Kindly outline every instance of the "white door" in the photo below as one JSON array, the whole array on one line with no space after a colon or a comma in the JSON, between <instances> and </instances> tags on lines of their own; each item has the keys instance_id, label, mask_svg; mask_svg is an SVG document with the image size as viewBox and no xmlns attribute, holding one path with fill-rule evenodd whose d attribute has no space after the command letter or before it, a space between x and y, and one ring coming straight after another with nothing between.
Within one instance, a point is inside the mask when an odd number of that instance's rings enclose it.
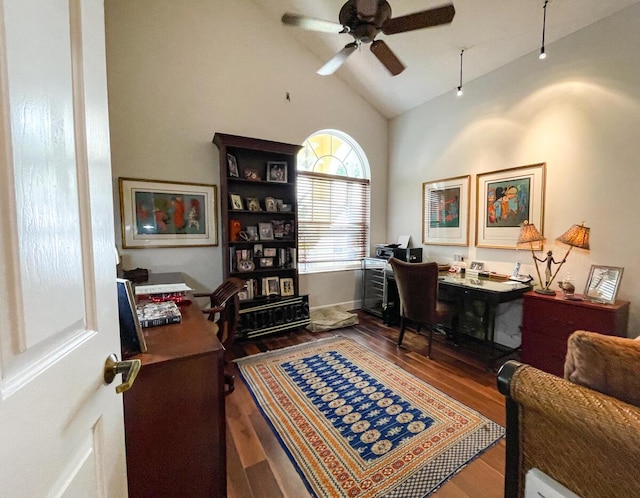
<instances>
[{"instance_id":1,"label":"white door","mask_svg":"<svg viewBox=\"0 0 640 498\"><path fill-rule=\"evenodd\" d=\"M109 147L103 0L0 0L0 496L7 498L62 497L126 497L122 397L114 392L120 376L110 386L103 383L103 366L108 354L120 351L116 293L112 188Z\"/></svg>"}]
</instances>

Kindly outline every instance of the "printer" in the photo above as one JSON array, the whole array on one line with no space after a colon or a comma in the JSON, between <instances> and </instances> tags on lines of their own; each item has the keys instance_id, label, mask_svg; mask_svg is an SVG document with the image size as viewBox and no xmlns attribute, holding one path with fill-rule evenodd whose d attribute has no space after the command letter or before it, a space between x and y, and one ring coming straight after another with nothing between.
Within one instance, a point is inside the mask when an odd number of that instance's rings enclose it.
<instances>
[{"instance_id":1,"label":"printer","mask_svg":"<svg viewBox=\"0 0 640 498\"><path fill-rule=\"evenodd\" d=\"M375 256L376 258L388 260L392 257L406 262L415 263L421 263L423 259L422 248L414 248L400 247L399 244L375 244Z\"/></svg>"}]
</instances>

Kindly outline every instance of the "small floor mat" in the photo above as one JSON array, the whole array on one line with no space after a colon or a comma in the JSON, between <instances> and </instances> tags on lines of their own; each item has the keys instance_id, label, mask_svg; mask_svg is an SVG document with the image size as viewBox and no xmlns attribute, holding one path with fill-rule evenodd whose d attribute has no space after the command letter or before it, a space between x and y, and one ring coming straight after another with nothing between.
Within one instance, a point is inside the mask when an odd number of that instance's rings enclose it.
<instances>
[{"instance_id":1,"label":"small floor mat","mask_svg":"<svg viewBox=\"0 0 640 498\"><path fill-rule=\"evenodd\" d=\"M307 330L314 332L325 331L347 327L358 324L358 318L356 314L350 313L337 307L329 307L310 311L310 323L306 327Z\"/></svg>"}]
</instances>

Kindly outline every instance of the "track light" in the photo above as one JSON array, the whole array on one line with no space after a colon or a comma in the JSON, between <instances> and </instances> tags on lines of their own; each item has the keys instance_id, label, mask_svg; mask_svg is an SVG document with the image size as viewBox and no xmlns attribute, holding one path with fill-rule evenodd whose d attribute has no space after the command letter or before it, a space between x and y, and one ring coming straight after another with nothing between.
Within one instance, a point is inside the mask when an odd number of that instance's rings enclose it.
<instances>
[{"instance_id":1,"label":"track light","mask_svg":"<svg viewBox=\"0 0 640 498\"><path fill-rule=\"evenodd\" d=\"M463 63L463 57L464 49L462 49L460 55L460 76L459 85L457 88L457 95L458 97L463 95L463 83L462 79Z\"/></svg>"},{"instance_id":2,"label":"track light","mask_svg":"<svg viewBox=\"0 0 640 498\"><path fill-rule=\"evenodd\" d=\"M543 8L543 22L542 37L542 41L539 58L540 59L542 60L546 58L545 46L545 42L546 20L546 15L547 5L549 1L550 0L545 0Z\"/></svg>"}]
</instances>

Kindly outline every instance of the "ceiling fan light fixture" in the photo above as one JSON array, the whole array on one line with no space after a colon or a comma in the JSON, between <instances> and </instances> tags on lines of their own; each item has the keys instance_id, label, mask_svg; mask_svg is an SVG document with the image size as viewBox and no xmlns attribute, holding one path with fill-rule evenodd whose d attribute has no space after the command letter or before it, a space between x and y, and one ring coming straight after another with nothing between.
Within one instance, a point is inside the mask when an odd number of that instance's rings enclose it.
<instances>
[{"instance_id":1,"label":"ceiling fan light fixture","mask_svg":"<svg viewBox=\"0 0 640 498\"><path fill-rule=\"evenodd\" d=\"M546 17L547 5L549 1L550 0L545 0L543 8L543 21L542 36L542 40L540 52L539 57L540 60L544 60L546 57L545 44L546 22Z\"/></svg>"}]
</instances>

